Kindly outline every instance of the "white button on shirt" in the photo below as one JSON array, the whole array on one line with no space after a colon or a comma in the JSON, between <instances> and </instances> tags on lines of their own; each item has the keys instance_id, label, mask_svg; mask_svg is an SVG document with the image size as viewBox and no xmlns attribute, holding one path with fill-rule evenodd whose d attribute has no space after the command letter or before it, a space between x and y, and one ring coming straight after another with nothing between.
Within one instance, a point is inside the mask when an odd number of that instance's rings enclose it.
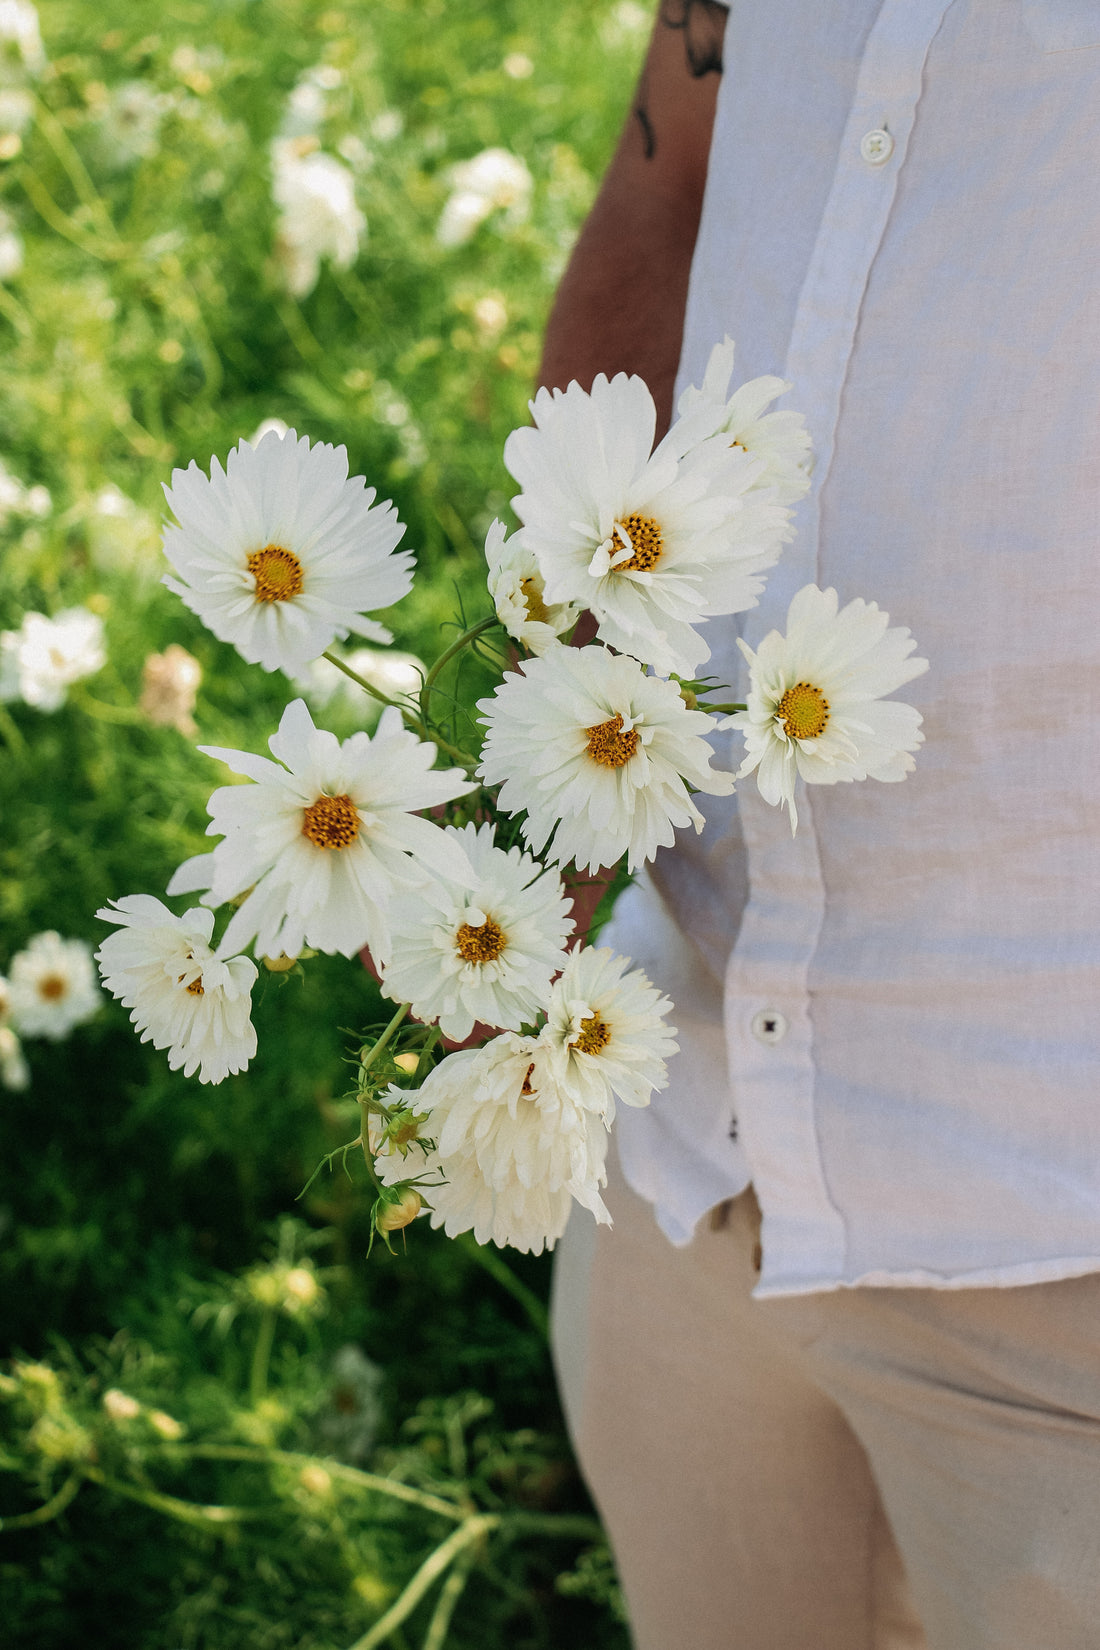
<instances>
[{"instance_id":1,"label":"white button on shirt","mask_svg":"<svg viewBox=\"0 0 1100 1650\"><path fill-rule=\"evenodd\" d=\"M784 404L805 413L817 450L813 492L757 610L707 627L712 672L744 695L735 624L752 646L784 621L791 594L809 581L876 602L913 633L931 669L899 695L923 711L926 741L903 785L864 782L802 791L797 835L746 779L731 799L707 799L708 830L665 854L620 904L610 937L674 997L681 1052L652 1107L618 1114L622 1166L674 1241L685 1242L705 1209L753 1180L764 1212L762 1295L861 1284L1024 1284L1100 1269L1100 647L1100 234L1094 133L1100 128L1100 5L1067 9L1065 0L776 1L731 9L709 180L691 279L680 383L700 382L711 345L728 333L738 341L738 379L779 371L794 385ZM735 735L723 760L741 760Z\"/></svg>"},{"instance_id":2,"label":"white button on shirt","mask_svg":"<svg viewBox=\"0 0 1100 1650\"><path fill-rule=\"evenodd\" d=\"M860 152L863 159L870 165L881 165L890 159L894 149L894 142L889 132L881 128L877 128L864 134L860 142Z\"/></svg>"}]
</instances>

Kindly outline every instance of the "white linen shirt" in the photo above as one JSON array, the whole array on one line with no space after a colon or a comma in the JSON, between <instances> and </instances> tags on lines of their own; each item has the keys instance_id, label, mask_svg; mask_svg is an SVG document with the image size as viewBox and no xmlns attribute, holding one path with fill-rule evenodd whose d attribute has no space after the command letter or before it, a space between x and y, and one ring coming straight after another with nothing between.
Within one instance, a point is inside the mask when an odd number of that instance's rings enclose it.
<instances>
[{"instance_id":1,"label":"white linen shirt","mask_svg":"<svg viewBox=\"0 0 1100 1650\"><path fill-rule=\"evenodd\" d=\"M809 581L876 602L912 633L931 670L896 695L922 710L926 742L907 781L801 788L798 836L745 778L732 799L708 802L704 836L684 836L620 902L609 937L673 996L682 1049L651 1109L618 1114L623 1169L678 1243L710 1206L754 1182L764 1213L761 1296L866 1284L951 1286L1030 1283L1100 1270L1100 187L1100 2L1075 0L732 0L704 211L691 276L679 386L700 382L710 347L727 333L738 341L736 380L778 371L794 386L782 404L805 413L817 450L813 492L757 610L707 627L715 671L745 698L746 674L732 643L737 624L751 646L784 622L790 595ZM721 759L736 767L744 747L736 733Z\"/></svg>"}]
</instances>

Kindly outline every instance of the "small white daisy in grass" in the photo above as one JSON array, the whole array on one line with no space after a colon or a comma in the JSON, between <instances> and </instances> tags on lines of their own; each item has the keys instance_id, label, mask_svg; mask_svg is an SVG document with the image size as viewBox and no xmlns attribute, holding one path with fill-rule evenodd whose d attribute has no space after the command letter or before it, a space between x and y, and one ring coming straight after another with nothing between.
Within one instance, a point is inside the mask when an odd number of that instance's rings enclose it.
<instances>
[{"instance_id":1,"label":"small white daisy in grass","mask_svg":"<svg viewBox=\"0 0 1100 1650\"><path fill-rule=\"evenodd\" d=\"M10 1025L0 1025L0 1086L10 1091L22 1091L30 1086L30 1071L23 1053L20 1041Z\"/></svg>"},{"instance_id":2,"label":"small white daisy in grass","mask_svg":"<svg viewBox=\"0 0 1100 1650\"><path fill-rule=\"evenodd\" d=\"M213 458L209 477L193 462L186 471L175 470L165 496L179 524L165 527L162 547L177 576L162 579L219 639L233 643L246 660L293 674L324 652L334 640L353 634L387 644L393 637L365 612L389 607L406 595L412 584L413 556L396 548L405 530L390 502L375 504L376 493L359 477L348 478L347 449L271 431L253 446L244 440L228 455L225 469Z\"/></svg>"},{"instance_id":3,"label":"small white daisy in grass","mask_svg":"<svg viewBox=\"0 0 1100 1650\"><path fill-rule=\"evenodd\" d=\"M416 1018L438 1023L445 1036L460 1041L470 1035L475 1023L514 1030L533 1021L545 1005L552 977L562 966L566 941L574 926L559 872L545 869L517 846L506 851L494 845L494 827L469 825L446 832L463 847L473 871L472 878L444 881L436 879L393 901L388 911L393 951L382 981L393 1000L410 1002Z\"/></svg>"},{"instance_id":4,"label":"small white daisy in grass","mask_svg":"<svg viewBox=\"0 0 1100 1650\"><path fill-rule=\"evenodd\" d=\"M611 1224L599 1192L604 1185L607 1132L598 1116L580 1111L554 1082L537 1041L506 1032L480 1049L451 1053L437 1066L409 1102L428 1115L421 1132L435 1142L435 1150L387 1153L376 1161L381 1180L390 1185L409 1178L442 1174L445 1184L430 1181L419 1189L431 1209L431 1225L444 1227L450 1237L471 1229L477 1240L537 1253L552 1247L563 1232L574 1200L591 1211L599 1223ZM391 1090L384 1098L391 1105L399 1093Z\"/></svg>"},{"instance_id":5,"label":"small white daisy in grass","mask_svg":"<svg viewBox=\"0 0 1100 1650\"><path fill-rule=\"evenodd\" d=\"M809 489L813 446L802 415L792 411L767 411L773 401L792 387L776 376L760 376L730 391L736 347L728 337L711 351L702 386L687 388L680 397L677 408L679 417L669 436L671 446L684 449L718 434L762 463L749 495L764 491L774 502L785 505L798 501Z\"/></svg>"},{"instance_id":6,"label":"small white daisy in grass","mask_svg":"<svg viewBox=\"0 0 1100 1650\"><path fill-rule=\"evenodd\" d=\"M611 1122L616 1098L631 1107L648 1105L654 1091L667 1086L666 1058L677 1052L676 1029L665 1022L674 1005L655 988L641 970L630 970L630 960L606 948L583 947L573 953L551 991L546 1022L538 1040L559 1091L584 1110Z\"/></svg>"},{"instance_id":7,"label":"small white daisy in grass","mask_svg":"<svg viewBox=\"0 0 1100 1650\"><path fill-rule=\"evenodd\" d=\"M928 669L927 659L910 657L916 644L907 628L889 627L889 614L858 598L839 610L836 590L804 586L789 604L786 635L772 630L755 652L739 639L739 645L751 668L747 708L722 723L743 733L747 752L737 777L756 772L759 791L768 803L789 808L792 832L798 827L794 784L798 775L808 784L833 784L869 778L900 782L915 766L911 753L923 742L920 712L906 704L882 698Z\"/></svg>"},{"instance_id":8,"label":"small white daisy in grass","mask_svg":"<svg viewBox=\"0 0 1100 1650\"><path fill-rule=\"evenodd\" d=\"M20 699L42 712L54 712L64 704L69 686L99 671L105 663L103 620L86 608L76 607L61 611L52 618L40 613L26 613L19 630L0 633L0 700Z\"/></svg>"},{"instance_id":9,"label":"small white daisy in grass","mask_svg":"<svg viewBox=\"0 0 1100 1650\"><path fill-rule=\"evenodd\" d=\"M512 502L522 523L521 540L535 556L544 579L546 603L574 603L593 612L602 639L662 674L694 675L711 651L695 626L710 617L752 608L763 585L762 572L773 564L790 529L769 521L764 532L756 510L746 512L744 497L762 470L762 462L724 440L704 441L679 454L666 440L652 452L657 410L642 379L621 374L610 381L599 375L588 393L572 382L566 391L542 389L530 405L536 427L514 430L505 444L505 464L523 490Z\"/></svg>"},{"instance_id":10,"label":"small white daisy in grass","mask_svg":"<svg viewBox=\"0 0 1100 1650\"><path fill-rule=\"evenodd\" d=\"M257 976L256 964L242 955L223 960L210 947L214 913L198 907L178 917L153 896L131 894L96 912L97 918L120 926L102 942L96 956L106 988L131 1011L130 1018L144 1041L169 1052L169 1067L191 1077L197 1070L201 1083L218 1083L231 1074L243 1071L256 1051L256 1035L250 1020L251 990Z\"/></svg>"},{"instance_id":11,"label":"small white daisy in grass","mask_svg":"<svg viewBox=\"0 0 1100 1650\"><path fill-rule=\"evenodd\" d=\"M521 664L517 672L507 674L492 698L478 701L487 732L479 771L488 785L500 784L499 805L508 813L527 813L522 828L529 847L537 854L546 848L556 860L593 870L614 864L626 853L630 870L653 858L658 847L672 844L675 827L704 825L688 789L722 796L733 791L733 776L710 768L713 753L706 737L716 726L711 716L686 708L676 684L646 674L637 662L596 645L580 649L563 647Z\"/></svg>"},{"instance_id":12,"label":"small white daisy in grass","mask_svg":"<svg viewBox=\"0 0 1100 1650\"><path fill-rule=\"evenodd\" d=\"M503 523L494 520L486 538L485 553L489 568L488 587L498 618L510 636L536 655L543 655L549 648L559 645L561 636L573 627L581 612L579 605L567 602L548 606L545 600L545 584L534 554L524 546L518 533L507 539Z\"/></svg>"},{"instance_id":13,"label":"small white daisy in grass","mask_svg":"<svg viewBox=\"0 0 1100 1650\"><path fill-rule=\"evenodd\" d=\"M21 1036L40 1036L55 1041L65 1039L75 1027L90 1019L100 1009L103 999L97 980L90 946L81 939L64 939L52 929L33 936L27 947L12 958L8 982L8 1004L12 1024Z\"/></svg>"},{"instance_id":14,"label":"small white daisy in grass","mask_svg":"<svg viewBox=\"0 0 1100 1650\"><path fill-rule=\"evenodd\" d=\"M351 956L368 945L379 965L388 960L390 945L385 909L394 894L436 875L459 881L473 873L459 842L418 813L475 788L460 769L432 771L437 749L405 730L397 710L386 708L372 737L360 731L341 743L332 733L316 728L302 699L287 706L269 747L276 760L218 747L199 748L256 783L221 787L210 796L208 834L225 837L213 852L184 862L169 883L169 894L210 890L202 903L216 905L244 897L224 933L218 955L230 955L254 940L258 955L296 957L304 947Z\"/></svg>"}]
</instances>

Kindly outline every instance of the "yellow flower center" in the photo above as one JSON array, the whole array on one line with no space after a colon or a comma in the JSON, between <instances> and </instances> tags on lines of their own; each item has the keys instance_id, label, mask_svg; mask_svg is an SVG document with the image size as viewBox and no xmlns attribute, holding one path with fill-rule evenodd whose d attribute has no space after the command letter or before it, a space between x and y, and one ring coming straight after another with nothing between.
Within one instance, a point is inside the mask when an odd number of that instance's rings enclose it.
<instances>
[{"instance_id":1,"label":"yellow flower center","mask_svg":"<svg viewBox=\"0 0 1100 1650\"><path fill-rule=\"evenodd\" d=\"M611 1039L612 1033L610 1026L603 1020L597 1011L592 1016L582 1019L579 1035L569 1046L587 1054L595 1055L600 1053L607 1045Z\"/></svg>"},{"instance_id":2,"label":"yellow flower center","mask_svg":"<svg viewBox=\"0 0 1100 1650\"><path fill-rule=\"evenodd\" d=\"M589 736L585 751L597 764L611 768L621 768L634 756L639 747L640 737L636 729L623 730L623 716L617 712L614 717L603 723L585 730Z\"/></svg>"},{"instance_id":3,"label":"yellow flower center","mask_svg":"<svg viewBox=\"0 0 1100 1650\"><path fill-rule=\"evenodd\" d=\"M620 563L613 570L617 572L642 572L651 570L660 560L663 549L663 537L659 524L653 519L632 511L624 520L616 521L616 550L622 545L622 532L628 537L633 553L628 561Z\"/></svg>"},{"instance_id":4,"label":"yellow flower center","mask_svg":"<svg viewBox=\"0 0 1100 1650\"><path fill-rule=\"evenodd\" d=\"M521 1097L529 1098L534 1096L536 1091L531 1084L530 1079L535 1068L533 1061L528 1067L524 1077L521 1089Z\"/></svg>"},{"instance_id":5,"label":"yellow flower center","mask_svg":"<svg viewBox=\"0 0 1100 1650\"><path fill-rule=\"evenodd\" d=\"M799 740L816 738L822 734L829 720L830 712L828 701L820 689L807 682L800 682L785 690L775 714L777 720L783 723L789 736Z\"/></svg>"},{"instance_id":6,"label":"yellow flower center","mask_svg":"<svg viewBox=\"0 0 1100 1650\"><path fill-rule=\"evenodd\" d=\"M265 603L289 600L301 594L304 587L304 577L301 563L293 553L280 545L269 544L260 550L247 555L247 569L254 576L256 600Z\"/></svg>"},{"instance_id":7,"label":"yellow flower center","mask_svg":"<svg viewBox=\"0 0 1100 1650\"><path fill-rule=\"evenodd\" d=\"M201 977L196 977L186 988L186 993L196 996L201 997L205 994Z\"/></svg>"},{"instance_id":8,"label":"yellow flower center","mask_svg":"<svg viewBox=\"0 0 1100 1650\"><path fill-rule=\"evenodd\" d=\"M541 580L534 575L529 575L520 580L520 586L523 596L529 622L549 623L549 612L543 599L544 587Z\"/></svg>"},{"instance_id":9,"label":"yellow flower center","mask_svg":"<svg viewBox=\"0 0 1100 1650\"><path fill-rule=\"evenodd\" d=\"M342 850L355 841L359 833L360 825L357 809L348 794L336 796L323 795L303 811L302 834L319 848Z\"/></svg>"},{"instance_id":10,"label":"yellow flower center","mask_svg":"<svg viewBox=\"0 0 1100 1650\"><path fill-rule=\"evenodd\" d=\"M496 960L506 947L507 939L504 931L488 916L481 925L463 924L454 935L456 948L465 962L481 964Z\"/></svg>"},{"instance_id":11,"label":"yellow flower center","mask_svg":"<svg viewBox=\"0 0 1100 1650\"><path fill-rule=\"evenodd\" d=\"M65 996L67 988L65 979L58 975L49 974L43 977L38 983L37 989L40 997L47 1001L57 1001Z\"/></svg>"}]
</instances>

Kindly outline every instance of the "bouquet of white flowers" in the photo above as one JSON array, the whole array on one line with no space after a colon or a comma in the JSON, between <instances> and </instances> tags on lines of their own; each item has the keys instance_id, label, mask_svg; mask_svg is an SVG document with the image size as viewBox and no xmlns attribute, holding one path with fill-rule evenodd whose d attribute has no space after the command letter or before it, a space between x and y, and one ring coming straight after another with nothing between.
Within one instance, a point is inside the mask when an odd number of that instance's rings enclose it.
<instances>
[{"instance_id":1,"label":"bouquet of white flowers","mask_svg":"<svg viewBox=\"0 0 1100 1650\"><path fill-rule=\"evenodd\" d=\"M181 916L150 895L127 895L97 914L117 926L97 952L103 978L142 1034L203 1083L243 1070L256 1050L249 1005L259 960L278 970L315 951L369 957L396 1012L357 1056L360 1132L341 1151L362 1150L373 1185L373 1229L387 1239L423 1211L448 1232L538 1252L561 1236L574 1200L607 1222L601 1191L615 1103L642 1107L667 1081L666 1060L676 1052L671 1002L623 957L577 934L569 896L581 884L616 886L686 826L703 827L696 794L723 795L754 771L763 797L795 814L795 783L904 778L922 737L918 712L885 696L926 668L908 634L872 605L807 586L791 602L786 635L772 632L752 654L747 703L731 704L699 672L709 658L704 621L752 608L791 531L791 506L809 486L810 442L799 414L767 410L788 385L767 376L730 392L734 349L728 339L713 352L703 385L684 394L670 432L655 447L656 407L643 380L625 375L535 396L532 426L509 436L503 458L520 487L515 534L494 521L485 543L492 611L457 637L409 694L383 691L331 650L351 634L385 645L392 637L368 612L387 608L410 591L414 569L395 510L348 472L346 450L272 432L203 473L194 463L165 489L176 523L164 532L168 587L249 662L295 676L323 656L385 705L376 729L340 741L294 699L269 742L270 755L200 746L248 782L215 789L208 806L216 848L178 867L167 894L202 896ZM440 671L495 630L507 634L501 683L479 704L482 749L464 750L438 701ZM713 766L712 734L730 726L743 732L748 750L737 775ZM216 940L214 910L229 912ZM595 639L576 646L581 623Z\"/></svg>"}]
</instances>

